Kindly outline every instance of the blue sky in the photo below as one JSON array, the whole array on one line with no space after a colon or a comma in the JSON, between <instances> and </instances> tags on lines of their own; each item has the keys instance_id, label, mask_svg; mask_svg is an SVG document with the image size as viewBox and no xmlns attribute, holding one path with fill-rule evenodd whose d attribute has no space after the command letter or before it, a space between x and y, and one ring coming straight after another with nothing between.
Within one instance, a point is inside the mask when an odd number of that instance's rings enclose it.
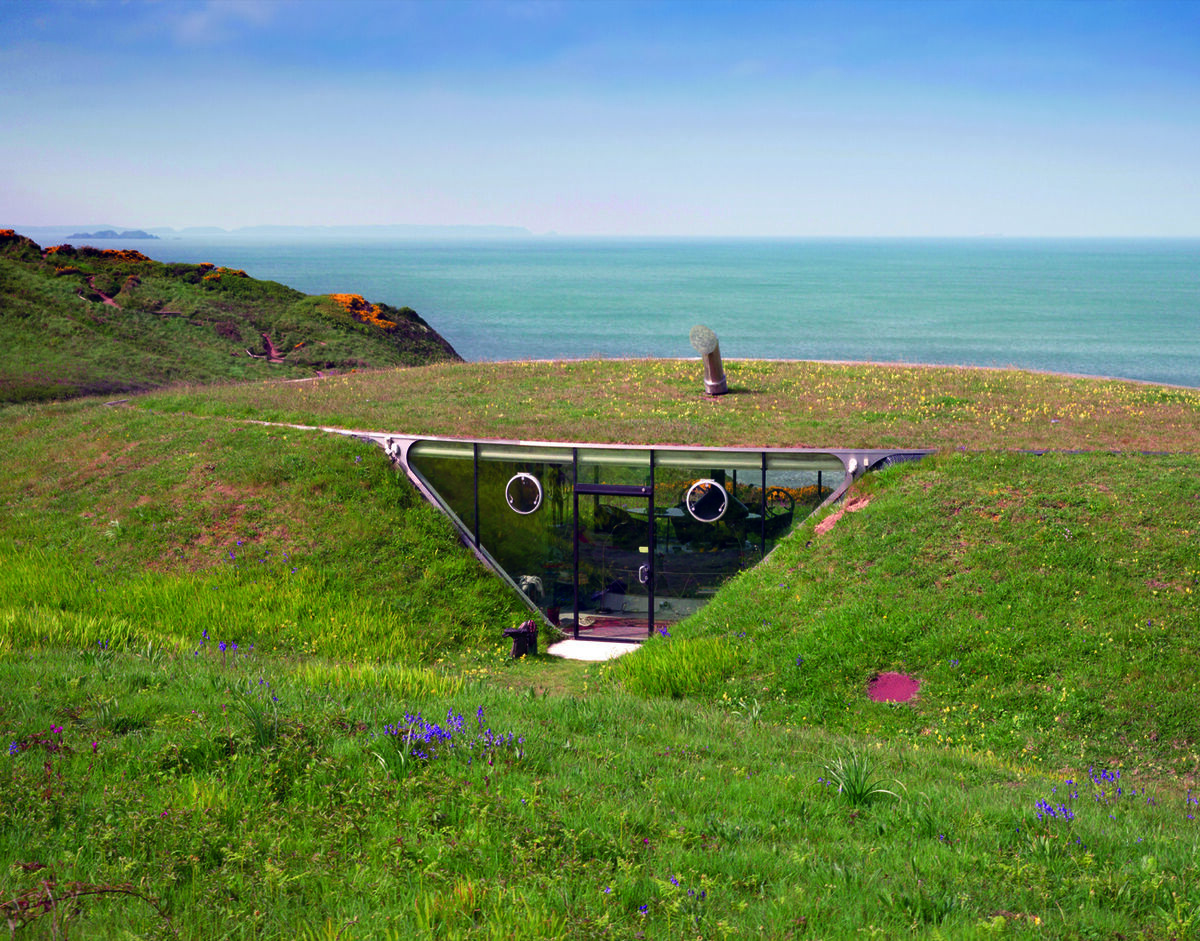
<instances>
[{"instance_id":1,"label":"blue sky","mask_svg":"<svg viewBox=\"0 0 1200 941\"><path fill-rule=\"evenodd\" d=\"M1200 236L1200 3L841 2L835 3L373 2L8 0L0 4L0 225L239 226L262 224L500 224L573 235L817 236Z\"/></svg>"}]
</instances>

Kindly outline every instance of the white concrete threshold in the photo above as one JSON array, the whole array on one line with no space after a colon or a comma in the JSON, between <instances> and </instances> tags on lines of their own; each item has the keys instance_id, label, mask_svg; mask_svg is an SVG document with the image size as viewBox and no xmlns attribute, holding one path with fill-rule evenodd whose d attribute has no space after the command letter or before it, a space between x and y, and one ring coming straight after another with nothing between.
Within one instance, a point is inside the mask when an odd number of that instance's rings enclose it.
<instances>
[{"instance_id":1,"label":"white concrete threshold","mask_svg":"<svg viewBox=\"0 0 1200 941\"><path fill-rule=\"evenodd\" d=\"M567 659L586 661L602 661L612 659L638 649L639 644L569 639L557 642L546 649L547 654Z\"/></svg>"}]
</instances>

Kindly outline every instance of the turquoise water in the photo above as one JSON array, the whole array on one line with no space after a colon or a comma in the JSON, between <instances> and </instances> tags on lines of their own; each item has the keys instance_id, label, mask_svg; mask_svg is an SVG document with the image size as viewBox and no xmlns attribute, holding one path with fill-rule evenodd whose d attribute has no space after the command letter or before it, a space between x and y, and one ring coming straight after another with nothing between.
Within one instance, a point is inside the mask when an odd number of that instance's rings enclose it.
<instances>
[{"instance_id":1,"label":"turquoise water","mask_svg":"<svg viewBox=\"0 0 1200 941\"><path fill-rule=\"evenodd\" d=\"M689 328L700 322L717 331L725 358L790 358L1004 366L1135 379L1200 387L1200 240L609 240L551 239L421 242L251 241L227 237L130 244L161 260L205 261L245 269L254 277L280 281L308 293L349 292L418 311L469 360L642 356L683 357L695 355L688 342Z\"/></svg>"}]
</instances>

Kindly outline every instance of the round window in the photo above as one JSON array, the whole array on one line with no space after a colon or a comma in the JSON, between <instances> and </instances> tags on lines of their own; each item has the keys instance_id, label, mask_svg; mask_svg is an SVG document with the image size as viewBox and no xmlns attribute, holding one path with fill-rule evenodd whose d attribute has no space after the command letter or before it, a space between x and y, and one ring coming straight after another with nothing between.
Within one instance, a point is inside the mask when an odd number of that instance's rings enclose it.
<instances>
[{"instance_id":1,"label":"round window","mask_svg":"<svg viewBox=\"0 0 1200 941\"><path fill-rule=\"evenodd\" d=\"M512 510L519 514L526 515L534 513L540 506L542 501L542 489L539 481L533 475L523 472L519 472L508 481L505 492L507 501Z\"/></svg>"},{"instance_id":2,"label":"round window","mask_svg":"<svg viewBox=\"0 0 1200 941\"><path fill-rule=\"evenodd\" d=\"M689 514L699 522L713 523L721 519L727 510L729 501L725 488L713 479L701 479L692 484L685 496L684 503Z\"/></svg>"}]
</instances>

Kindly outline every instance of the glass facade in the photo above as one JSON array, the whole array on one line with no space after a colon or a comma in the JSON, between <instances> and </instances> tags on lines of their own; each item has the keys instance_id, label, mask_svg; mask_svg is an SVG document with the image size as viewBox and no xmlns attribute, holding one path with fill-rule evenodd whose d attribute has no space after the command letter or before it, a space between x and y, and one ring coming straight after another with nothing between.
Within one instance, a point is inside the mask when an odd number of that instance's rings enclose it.
<instances>
[{"instance_id":1,"label":"glass facade","mask_svg":"<svg viewBox=\"0 0 1200 941\"><path fill-rule=\"evenodd\" d=\"M850 481L855 466L864 470L870 457L819 451L616 447L413 439L400 458L406 469L453 520L469 543L549 620L574 636L636 641L699 609L730 577L758 562L798 523Z\"/></svg>"}]
</instances>

